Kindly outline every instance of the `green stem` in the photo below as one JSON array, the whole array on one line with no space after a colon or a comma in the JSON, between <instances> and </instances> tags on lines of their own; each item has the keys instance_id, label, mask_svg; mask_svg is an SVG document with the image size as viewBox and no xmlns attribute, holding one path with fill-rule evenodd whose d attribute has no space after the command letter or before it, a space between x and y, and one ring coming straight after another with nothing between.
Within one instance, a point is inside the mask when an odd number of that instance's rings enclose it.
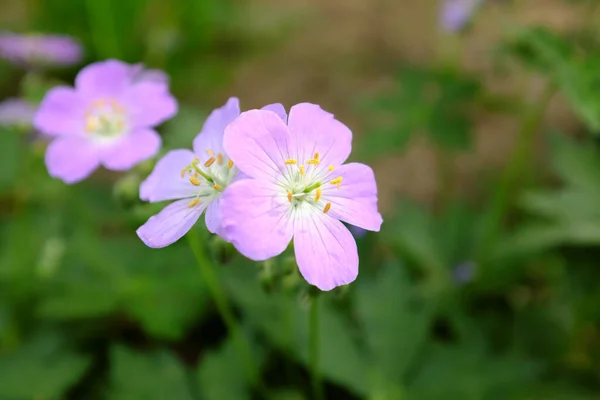
<instances>
[{"instance_id":1,"label":"green stem","mask_svg":"<svg viewBox=\"0 0 600 400\"><path fill-rule=\"evenodd\" d=\"M310 362L311 378L314 400L322 400L324 399L322 382L320 372L319 359L320 361L319 352L320 354L319 339L319 314L318 309L319 305L318 296L314 296L311 300L309 319L309 331L310 353Z\"/></svg>"},{"instance_id":2,"label":"green stem","mask_svg":"<svg viewBox=\"0 0 600 400\"><path fill-rule=\"evenodd\" d=\"M111 0L85 0L85 3L88 15L88 20L92 37L97 54L101 58L115 58L122 59L121 48L115 20L115 9L112 5Z\"/></svg>"},{"instance_id":3,"label":"green stem","mask_svg":"<svg viewBox=\"0 0 600 400\"><path fill-rule=\"evenodd\" d=\"M188 241L196 259L199 268L203 278L211 294L221 316L227 327L230 336L234 341L239 356L244 366L249 382L258 384L260 390L265 391L259 379L258 370L252 357L249 345L239 325L236 320L224 290L220 284L212 263L209 259L204 246L197 232L192 228L187 235Z\"/></svg>"},{"instance_id":4,"label":"green stem","mask_svg":"<svg viewBox=\"0 0 600 400\"><path fill-rule=\"evenodd\" d=\"M536 102L527 107L521 120L521 126L515 147L501 179L495 191L490 214L479 251L478 258L481 260L493 244L507 213L512 199L516 198L520 184L531 159L535 135L539 130L549 103L556 91L553 84L547 83L542 94Z\"/></svg>"}]
</instances>

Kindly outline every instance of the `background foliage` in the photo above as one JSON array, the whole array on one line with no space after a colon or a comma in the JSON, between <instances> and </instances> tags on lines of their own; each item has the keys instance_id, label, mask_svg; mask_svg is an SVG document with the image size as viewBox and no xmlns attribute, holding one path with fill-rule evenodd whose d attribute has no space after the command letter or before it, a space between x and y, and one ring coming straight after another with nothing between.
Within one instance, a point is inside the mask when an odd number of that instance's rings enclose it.
<instances>
[{"instance_id":1,"label":"background foliage","mask_svg":"<svg viewBox=\"0 0 600 400\"><path fill-rule=\"evenodd\" d=\"M414 400L444 399L587 400L600 398L600 184L600 42L595 21L596 0L568 1L583 12L575 28L563 30L514 22L486 53L493 61L493 74L516 69L527 75L527 96L502 94L487 85L484 77L460 67L461 41L478 32L467 29L449 36L452 44L445 56L430 64L394 60L395 82L383 90L352 94L366 130L355 137L354 159L369 162L390 154L397 155L422 136L435 150L439 184L431 205L401 197L385 211L381 233L357 233L362 270L355 284L320 295L320 364L327 399ZM277 400L311 399L308 309L316 294L300 277L290 252L260 265L244 259L200 224L196 228L250 342L263 386L248 377L185 240L163 250L147 249L133 231L163 205L143 204L137 197L138 186L152 168L151 161L123 175L102 171L86 182L69 187L49 177L43 163L44 142L26 127L0 127L0 399L246 400L267 397ZM1 7L25 7L24 17L7 22L7 30L68 33L84 43L87 62L113 57L166 70L182 107L177 117L161 128L166 148L189 147L208 110L224 102L219 95L233 78L235 64L286 44L286 26L272 31L251 29L247 23L248 2L240 0L83 0L28 0ZM463 192L448 171L459 157L474 150L473 119L482 112L506 115L513 120L518 140L502 167L482 172L475 191ZM47 89L60 81L71 82L78 67L57 71L21 70L5 62L0 63L0 96L18 96L38 103ZM566 133L542 124L551 99L561 97L580 121L578 128ZM542 153L543 163L532 162Z\"/></svg>"}]
</instances>

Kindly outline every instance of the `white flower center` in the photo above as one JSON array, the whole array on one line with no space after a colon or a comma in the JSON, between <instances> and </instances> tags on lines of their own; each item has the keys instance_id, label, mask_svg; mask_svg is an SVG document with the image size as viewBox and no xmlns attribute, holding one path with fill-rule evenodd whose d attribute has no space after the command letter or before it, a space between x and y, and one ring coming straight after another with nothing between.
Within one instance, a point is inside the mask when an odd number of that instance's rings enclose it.
<instances>
[{"instance_id":1,"label":"white flower center","mask_svg":"<svg viewBox=\"0 0 600 400\"><path fill-rule=\"evenodd\" d=\"M127 124L126 108L117 101L113 99L100 99L92 102L85 112L85 131L95 138L100 140L113 139L122 135L126 132Z\"/></svg>"},{"instance_id":2,"label":"white flower center","mask_svg":"<svg viewBox=\"0 0 600 400\"><path fill-rule=\"evenodd\" d=\"M202 202L206 203L211 201L220 196L224 189L231 183L237 172L237 167L235 167L232 160L222 153L215 154L211 149L206 150L210 157L202 164L198 158L195 158L190 165L186 166L181 172L181 178L187 178L191 185L197 187L196 197L189 203L189 207L193 207L198 205Z\"/></svg>"}]
</instances>

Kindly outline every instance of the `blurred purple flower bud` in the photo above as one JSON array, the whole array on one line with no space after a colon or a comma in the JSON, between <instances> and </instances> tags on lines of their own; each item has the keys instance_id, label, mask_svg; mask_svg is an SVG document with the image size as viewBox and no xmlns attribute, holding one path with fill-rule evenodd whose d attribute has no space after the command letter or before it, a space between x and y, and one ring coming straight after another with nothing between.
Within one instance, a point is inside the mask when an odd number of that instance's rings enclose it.
<instances>
[{"instance_id":1,"label":"blurred purple flower bud","mask_svg":"<svg viewBox=\"0 0 600 400\"><path fill-rule=\"evenodd\" d=\"M31 127L33 124L33 119L37 109L35 105L20 99L14 98L9 98L0 103L0 126L8 126Z\"/></svg>"},{"instance_id":2,"label":"blurred purple flower bud","mask_svg":"<svg viewBox=\"0 0 600 400\"><path fill-rule=\"evenodd\" d=\"M355 239L359 239L364 237L367 233L368 231L362 228L352 225L348 224L347 226L354 237Z\"/></svg>"},{"instance_id":3,"label":"blurred purple flower bud","mask_svg":"<svg viewBox=\"0 0 600 400\"><path fill-rule=\"evenodd\" d=\"M53 35L31 34L22 35L10 32L0 32L0 57L12 62L17 65L24 67L57 66L69 66L78 63L82 58L82 47L74 38L64 35Z\"/></svg>"},{"instance_id":4,"label":"blurred purple flower bud","mask_svg":"<svg viewBox=\"0 0 600 400\"><path fill-rule=\"evenodd\" d=\"M440 16L440 24L445 31L452 32L457 32L464 28L471 20L476 10L483 0L443 0L442 8Z\"/></svg>"},{"instance_id":5,"label":"blurred purple flower bud","mask_svg":"<svg viewBox=\"0 0 600 400\"><path fill-rule=\"evenodd\" d=\"M474 262L470 261L466 261L454 267L452 271L452 280L458 285L463 285L468 283L472 280L475 275L476 270L476 266Z\"/></svg>"}]
</instances>

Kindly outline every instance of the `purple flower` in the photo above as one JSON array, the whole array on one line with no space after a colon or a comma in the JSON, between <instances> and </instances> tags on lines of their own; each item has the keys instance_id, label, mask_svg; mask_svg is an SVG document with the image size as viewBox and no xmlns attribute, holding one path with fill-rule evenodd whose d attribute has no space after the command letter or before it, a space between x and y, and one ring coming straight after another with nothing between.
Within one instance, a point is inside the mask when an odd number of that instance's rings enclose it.
<instances>
[{"instance_id":1,"label":"purple flower","mask_svg":"<svg viewBox=\"0 0 600 400\"><path fill-rule=\"evenodd\" d=\"M156 202L171 200L176 200L150 219L137 230L137 234L146 245L153 248L160 248L170 245L187 233L196 222L202 213L206 210L205 221L208 229L213 233L220 233L221 228L220 205L221 196L232 182L242 178L237 167L229 157L223 146L223 137L226 126L240 115L239 99L231 97L224 106L213 111L206 120L202 129L193 142L193 151L182 149L170 151L157 163L153 171L140 187L140 198L145 201ZM270 109L274 106L266 106L265 109Z\"/></svg>"},{"instance_id":2,"label":"purple flower","mask_svg":"<svg viewBox=\"0 0 600 400\"><path fill-rule=\"evenodd\" d=\"M10 98L0 103L0 126L11 126L30 127L33 125L33 121L36 111L35 105L20 99L14 98Z\"/></svg>"},{"instance_id":3,"label":"purple flower","mask_svg":"<svg viewBox=\"0 0 600 400\"><path fill-rule=\"evenodd\" d=\"M131 66L130 72L132 80L137 83L138 82L153 82L160 83L169 84L169 79L168 75L164 72L159 70L153 69L145 69L144 65L140 63Z\"/></svg>"},{"instance_id":4,"label":"purple flower","mask_svg":"<svg viewBox=\"0 0 600 400\"><path fill-rule=\"evenodd\" d=\"M82 46L74 39L65 35L47 35L35 34L21 35L10 32L0 32L0 57L8 60L20 66L68 66L78 63L82 57Z\"/></svg>"},{"instance_id":5,"label":"purple flower","mask_svg":"<svg viewBox=\"0 0 600 400\"><path fill-rule=\"evenodd\" d=\"M453 281L458 285L463 285L470 282L473 278L475 276L476 268L475 264L471 261L466 261L454 267L451 274Z\"/></svg>"},{"instance_id":6,"label":"purple flower","mask_svg":"<svg viewBox=\"0 0 600 400\"><path fill-rule=\"evenodd\" d=\"M444 0L440 16L441 20L440 22L444 30L451 32L455 32L459 31L468 23L469 23L473 15L480 4L484 0Z\"/></svg>"},{"instance_id":7,"label":"purple flower","mask_svg":"<svg viewBox=\"0 0 600 400\"><path fill-rule=\"evenodd\" d=\"M382 218L377 209L377 188L372 168L356 162L342 165L351 152L352 133L347 127L316 105L304 103L292 107L288 119L281 105L272 110L253 110L241 114L225 131L224 148L239 168L248 178L232 184L221 198L221 216L224 236L245 256L256 261L265 260L282 253L293 238L297 263L301 273L308 282L322 290L330 290L338 286L352 282L358 274L358 256L356 243L351 233L340 221L372 231L380 230Z\"/></svg>"},{"instance_id":8,"label":"purple flower","mask_svg":"<svg viewBox=\"0 0 600 400\"><path fill-rule=\"evenodd\" d=\"M130 65L116 60L109 60L92 64L82 69L76 77L75 88L67 87L56 87L47 93L35 117L34 126L41 132L54 138L47 150L45 160L50 175L60 179L67 183L74 183L85 178L101 165L111 170L127 170L139 163L154 156L158 152L161 145L161 137L151 128L174 116L177 110L177 103L169 92L166 84L155 82L135 82L132 77Z\"/></svg>"}]
</instances>

